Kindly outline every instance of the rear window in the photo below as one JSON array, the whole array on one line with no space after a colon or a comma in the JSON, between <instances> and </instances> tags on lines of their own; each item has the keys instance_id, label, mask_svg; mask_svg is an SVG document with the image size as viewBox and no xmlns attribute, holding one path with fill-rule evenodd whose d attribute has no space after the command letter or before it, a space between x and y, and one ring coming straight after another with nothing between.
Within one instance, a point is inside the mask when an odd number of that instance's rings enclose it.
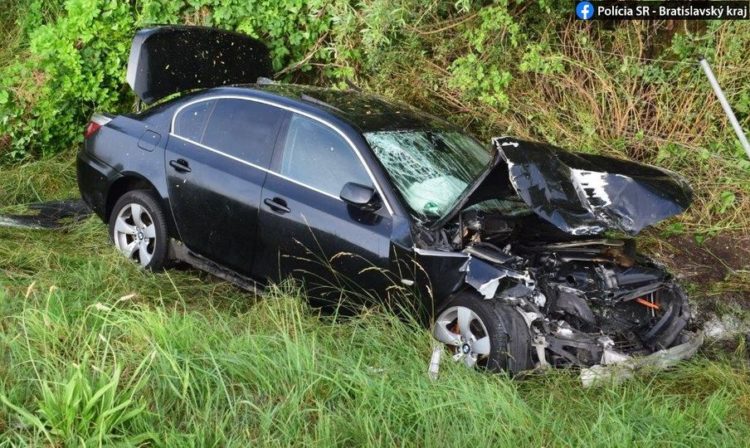
<instances>
[{"instance_id":1,"label":"rear window","mask_svg":"<svg viewBox=\"0 0 750 448\"><path fill-rule=\"evenodd\" d=\"M223 98L216 100L209 100L193 104L182 109L175 118L174 133L181 137L203 145L222 153L265 168L269 166L278 132L287 112L282 109L254 101L232 98Z\"/></svg>"},{"instance_id":2,"label":"rear window","mask_svg":"<svg viewBox=\"0 0 750 448\"><path fill-rule=\"evenodd\" d=\"M182 109L178 114L175 120L174 129L174 133L179 136L196 142L201 143L208 119L217 101L215 100L206 100L190 105Z\"/></svg>"}]
</instances>

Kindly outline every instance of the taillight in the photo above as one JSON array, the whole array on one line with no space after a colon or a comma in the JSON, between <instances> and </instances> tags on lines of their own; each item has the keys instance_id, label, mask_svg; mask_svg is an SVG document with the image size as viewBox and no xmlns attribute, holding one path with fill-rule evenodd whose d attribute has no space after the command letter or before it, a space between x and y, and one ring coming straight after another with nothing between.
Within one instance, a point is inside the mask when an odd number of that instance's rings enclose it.
<instances>
[{"instance_id":1,"label":"taillight","mask_svg":"<svg viewBox=\"0 0 750 448\"><path fill-rule=\"evenodd\" d=\"M96 113L92 115L92 116L89 122L86 126L84 133L84 137L87 139L97 133L101 128L112 120L112 116Z\"/></svg>"},{"instance_id":2,"label":"taillight","mask_svg":"<svg viewBox=\"0 0 750 448\"><path fill-rule=\"evenodd\" d=\"M94 135L97 131L98 132L101 127L101 125L93 121L90 121L87 125L84 132L84 137L87 139Z\"/></svg>"}]
</instances>

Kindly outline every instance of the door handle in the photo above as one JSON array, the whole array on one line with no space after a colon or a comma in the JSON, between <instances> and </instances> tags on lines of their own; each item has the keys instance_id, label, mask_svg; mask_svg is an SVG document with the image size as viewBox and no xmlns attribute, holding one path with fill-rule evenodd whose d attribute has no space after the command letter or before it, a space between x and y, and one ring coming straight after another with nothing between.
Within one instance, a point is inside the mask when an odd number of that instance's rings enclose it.
<instances>
[{"instance_id":1,"label":"door handle","mask_svg":"<svg viewBox=\"0 0 750 448\"><path fill-rule=\"evenodd\" d=\"M291 210L287 206L286 200L277 197L272 199L268 198L264 199L264 203L273 210L280 213L289 213Z\"/></svg>"},{"instance_id":2,"label":"door handle","mask_svg":"<svg viewBox=\"0 0 750 448\"><path fill-rule=\"evenodd\" d=\"M171 166L177 171L182 173L186 173L191 172L191 169L187 161L183 159L178 159L176 160L171 160L169 163L170 167Z\"/></svg>"}]
</instances>

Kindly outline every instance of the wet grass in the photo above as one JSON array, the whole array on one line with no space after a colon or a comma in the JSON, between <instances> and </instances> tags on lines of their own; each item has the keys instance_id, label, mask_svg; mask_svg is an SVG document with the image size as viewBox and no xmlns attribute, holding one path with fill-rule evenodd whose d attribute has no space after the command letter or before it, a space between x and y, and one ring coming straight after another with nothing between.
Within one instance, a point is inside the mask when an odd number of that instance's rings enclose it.
<instances>
[{"instance_id":1,"label":"wet grass","mask_svg":"<svg viewBox=\"0 0 750 448\"><path fill-rule=\"evenodd\" d=\"M292 285L275 286L257 298L204 274L182 269L152 275L121 259L108 244L105 226L93 218L59 231L0 229L0 445L41 446L151 445L158 446L338 445L473 446L741 446L750 436L750 375L744 344L734 352L700 356L668 372L643 373L625 384L583 389L574 373L561 371L513 382L504 376L476 374L444 361L438 382L429 380L426 371L433 341L426 330L394 317L389 311L374 309L346 319L320 314L307 306L301 292ZM33 200L75 196L75 185L68 154L57 158L0 171L0 204L7 206Z\"/></svg>"}]
</instances>

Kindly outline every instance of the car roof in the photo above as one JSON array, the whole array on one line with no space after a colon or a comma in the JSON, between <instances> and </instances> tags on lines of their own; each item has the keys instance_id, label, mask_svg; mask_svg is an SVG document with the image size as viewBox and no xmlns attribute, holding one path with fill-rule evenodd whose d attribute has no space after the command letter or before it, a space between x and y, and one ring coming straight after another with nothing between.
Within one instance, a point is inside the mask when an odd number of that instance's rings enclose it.
<instances>
[{"instance_id":1,"label":"car roof","mask_svg":"<svg viewBox=\"0 0 750 448\"><path fill-rule=\"evenodd\" d=\"M421 111L409 105L387 100L372 94L365 93L354 90L345 90L301 85L269 83L234 86L245 89L262 92L287 99L292 102L321 109L351 124L363 133L382 131L425 129L457 129L447 121Z\"/></svg>"}]
</instances>

